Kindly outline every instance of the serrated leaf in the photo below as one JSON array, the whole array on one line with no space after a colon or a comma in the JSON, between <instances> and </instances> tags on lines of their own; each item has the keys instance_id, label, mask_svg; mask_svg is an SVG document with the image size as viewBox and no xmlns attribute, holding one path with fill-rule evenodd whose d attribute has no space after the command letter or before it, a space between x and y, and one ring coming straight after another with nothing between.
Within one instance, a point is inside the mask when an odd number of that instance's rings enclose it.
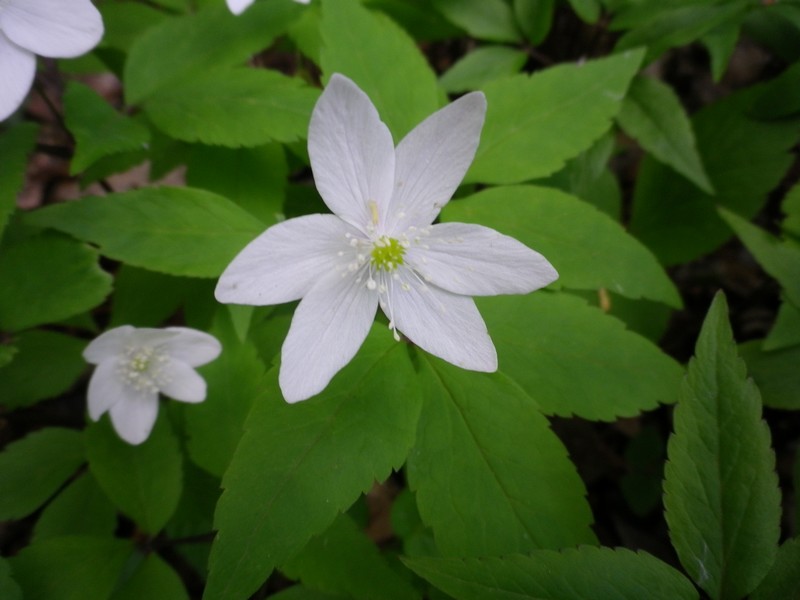
<instances>
[{"instance_id":1,"label":"serrated leaf","mask_svg":"<svg viewBox=\"0 0 800 600\"><path fill-rule=\"evenodd\" d=\"M551 29L555 4L555 0L513 0L513 8L517 23L525 34L529 42L535 45L540 44L547 36Z\"/></svg>"},{"instance_id":2,"label":"serrated leaf","mask_svg":"<svg viewBox=\"0 0 800 600\"><path fill-rule=\"evenodd\" d=\"M609 421L620 417L629 416L677 401L682 373L680 366L651 342L635 333L626 330L621 322L571 295L539 292L528 296L504 296L476 300L498 352L499 369L524 389L536 402L544 414L564 416L576 415L586 419Z\"/></svg>"},{"instance_id":3,"label":"serrated leaf","mask_svg":"<svg viewBox=\"0 0 800 600\"><path fill-rule=\"evenodd\" d=\"M761 417L760 395L752 380L746 379L746 365L738 358L729 323L725 296L718 292L704 322L674 416L674 433L669 441L664 487L665 514L673 545L685 570L712 598L734 599L743 597L754 589L767 573L775 559L780 531L780 495L768 427Z\"/></svg>"},{"instance_id":4,"label":"serrated leaf","mask_svg":"<svg viewBox=\"0 0 800 600\"><path fill-rule=\"evenodd\" d=\"M35 543L45 539L73 535L112 536L117 525L116 511L91 474L87 472L73 481L44 509L35 526L33 539Z\"/></svg>"},{"instance_id":5,"label":"serrated leaf","mask_svg":"<svg viewBox=\"0 0 800 600\"><path fill-rule=\"evenodd\" d=\"M410 36L393 21L384 15L369 11L355 0L338 0L323 4L321 27L322 40L321 65L326 81L335 72L341 73L349 77L368 95L397 142L416 125L439 108L439 94L434 73ZM391 65L391 77L386 76L387 65Z\"/></svg>"},{"instance_id":6,"label":"serrated leaf","mask_svg":"<svg viewBox=\"0 0 800 600\"><path fill-rule=\"evenodd\" d=\"M772 600L776 599L789 600L800 600L800 571L797 567L800 562L800 538L794 538L786 541L780 548L774 564L762 582L749 596L750 600Z\"/></svg>"},{"instance_id":7,"label":"serrated leaf","mask_svg":"<svg viewBox=\"0 0 800 600\"><path fill-rule=\"evenodd\" d=\"M759 388L764 405L774 408L792 410L800 410L800 374L797 367L800 362L800 346L794 346L778 350L768 351L764 349L761 341L752 341L739 346L740 355L747 365L749 373Z\"/></svg>"},{"instance_id":8,"label":"serrated leaf","mask_svg":"<svg viewBox=\"0 0 800 600\"><path fill-rule=\"evenodd\" d=\"M135 266L167 274L200 277L217 277L237 253L265 228L260 221L227 199L205 191L188 188L145 188L102 197L93 197L49 207L27 214L26 219L32 224L54 228L98 245L102 254Z\"/></svg>"},{"instance_id":9,"label":"serrated leaf","mask_svg":"<svg viewBox=\"0 0 800 600\"><path fill-rule=\"evenodd\" d=\"M470 222L479 223L514 237L545 256L560 273L556 285L574 289L593 290L605 288L630 298L649 298L678 308L682 303L674 285L649 251L624 231L618 223L588 204L556 189L533 186L509 186L488 189L467 198L451 202L442 210L441 221Z\"/></svg>"},{"instance_id":10,"label":"serrated leaf","mask_svg":"<svg viewBox=\"0 0 800 600\"><path fill-rule=\"evenodd\" d=\"M171 600L188 600L189 596L180 578L170 565L153 552L146 556L133 574L115 590L109 600L142 600L146 599Z\"/></svg>"},{"instance_id":11,"label":"serrated leaf","mask_svg":"<svg viewBox=\"0 0 800 600\"><path fill-rule=\"evenodd\" d=\"M441 76L439 82L442 88L449 93L461 93L476 89L496 79L518 73L527 60L527 53L505 46L487 46L473 50L459 60Z\"/></svg>"},{"instance_id":12,"label":"serrated leaf","mask_svg":"<svg viewBox=\"0 0 800 600\"><path fill-rule=\"evenodd\" d=\"M643 51L630 51L611 57L587 62L580 65L560 65L530 76L522 75L493 82L483 87L488 105L486 119L476 157L466 177L467 182L498 183L514 183L547 176L559 170L568 159L578 155L610 128L612 119L619 110L629 84L641 62Z\"/></svg>"},{"instance_id":13,"label":"serrated leaf","mask_svg":"<svg viewBox=\"0 0 800 600\"><path fill-rule=\"evenodd\" d=\"M243 598L256 589L272 570L302 548L311 536L321 533L332 523L337 513L345 509L376 480L384 480L393 468L399 468L413 442L420 405L413 369L405 345L396 343L386 329L376 325L354 360L338 374L321 395L297 405L288 405L281 397L277 383L277 368L271 372L262 397L257 400L245 424L246 432L223 479L224 491L217 508L215 527L219 532L212 548L206 597L216 599Z\"/></svg>"},{"instance_id":14,"label":"serrated leaf","mask_svg":"<svg viewBox=\"0 0 800 600\"><path fill-rule=\"evenodd\" d=\"M263 69L238 68L234 69L218 69L177 82L156 92L145 101L144 108L149 117L158 128L172 137L184 141L219 145L233 148L259 146L273 141L290 142L306 137L311 112L320 92L306 85L299 79L285 76L277 72Z\"/></svg>"},{"instance_id":15,"label":"serrated leaf","mask_svg":"<svg viewBox=\"0 0 800 600\"><path fill-rule=\"evenodd\" d=\"M121 440L111 426L107 416L100 421L88 427L85 432L87 456L90 470L100 486L119 510L131 518L145 531L156 535L164 526L176 509L182 490L182 457L177 440L166 417L163 413L158 419L148 439L140 445L133 446Z\"/></svg>"},{"instance_id":16,"label":"serrated leaf","mask_svg":"<svg viewBox=\"0 0 800 600\"><path fill-rule=\"evenodd\" d=\"M783 242L766 231L752 224L738 215L723 208L719 208L718 212L725 222L729 225L762 267L782 285L784 295L796 306L800 306L800 246L795 245L787 242Z\"/></svg>"},{"instance_id":17,"label":"serrated leaf","mask_svg":"<svg viewBox=\"0 0 800 600\"><path fill-rule=\"evenodd\" d=\"M0 381L2 381L2 396L0 402L5 408L12 409L33 404L41 400L54 397L69 389L86 368L86 363L81 354L86 344L85 341L57 332L33 330L24 332L14 339L18 351L10 365L0 368Z\"/></svg>"},{"instance_id":18,"label":"serrated leaf","mask_svg":"<svg viewBox=\"0 0 800 600\"><path fill-rule=\"evenodd\" d=\"M293 558L282 565L281 571L292 579L297 579L312 588L358 600L369 600L377 597L383 600L411 600L420 598L419 594L410 583L395 572L380 554L375 544L363 533L349 516L341 514L325 532L315 537Z\"/></svg>"},{"instance_id":19,"label":"serrated leaf","mask_svg":"<svg viewBox=\"0 0 800 600\"><path fill-rule=\"evenodd\" d=\"M302 10L294 1L257 2L241 15L235 16L225 7L216 5L204 8L195 14L171 19L149 29L132 45L125 64L124 85L127 103L139 103L158 90L166 88L179 80L188 81L210 70L242 64L254 54L270 45L274 38L283 31Z\"/></svg>"},{"instance_id":20,"label":"serrated leaf","mask_svg":"<svg viewBox=\"0 0 800 600\"><path fill-rule=\"evenodd\" d=\"M624 600L691 600L699 597L694 587L683 575L665 563L644 552L635 553L626 549L584 547L560 551L539 550L526 555L514 555L502 558L405 558L404 563L417 573L457 600L583 600L590 598Z\"/></svg>"},{"instance_id":21,"label":"serrated leaf","mask_svg":"<svg viewBox=\"0 0 800 600\"><path fill-rule=\"evenodd\" d=\"M9 564L6 559L0 557L0 596L6 600L23 600L22 591L16 582L13 580Z\"/></svg>"},{"instance_id":22,"label":"serrated leaf","mask_svg":"<svg viewBox=\"0 0 800 600\"><path fill-rule=\"evenodd\" d=\"M516 26L513 14L510 6L502 0L433 0L431 3L433 8L443 15L452 23L464 29L470 36L480 39L504 42L518 42L521 36Z\"/></svg>"},{"instance_id":23,"label":"serrated leaf","mask_svg":"<svg viewBox=\"0 0 800 600\"><path fill-rule=\"evenodd\" d=\"M420 372L424 400L416 444L408 459L409 486L415 491L420 514L424 522L433 529L437 547L444 555L486 556L596 542L591 529L592 515L585 498L586 491L567 455L566 450L552 431L533 400L504 375L487 375L459 369L426 354Z\"/></svg>"},{"instance_id":24,"label":"serrated leaf","mask_svg":"<svg viewBox=\"0 0 800 600\"><path fill-rule=\"evenodd\" d=\"M17 243L4 248L0 256L0 328L15 331L41 324L55 322L71 317L94 307L101 303L111 291L111 276L99 267L97 251L84 244L60 235L44 234L24 239Z\"/></svg>"},{"instance_id":25,"label":"serrated leaf","mask_svg":"<svg viewBox=\"0 0 800 600\"><path fill-rule=\"evenodd\" d=\"M17 194L22 188L25 178L28 155L34 148L39 129L35 123L22 123L4 132L0 137L0 155L3 161L3 167L0 171L0 239L10 216L16 209Z\"/></svg>"},{"instance_id":26,"label":"serrated leaf","mask_svg":"<svg viewBox=\"0 0 800 600\"><path fill-rule=\"evenodd\" d=\"M128 541L108 537L86 536L65 536L45 540L32 544L21 550L19 554L10 560L15 578L22 589L26 600L106 600L110 595L127 559L134 550Z\"/></svg>"},{"instance_id":27,"label":"serrated leaf","mask_svg":"<svg viewBox=\"0 0 800 600\"><path fill-rule=\"evenodd\" d=\"M4 490L0 498L0 521L24 517L33 512L57 491L84 461L83 447L80 432L68 429L51 427L40 430L8 445L0 454L0 489Z\"/></svg>"},{"instance_id":28,"label":"serrated leaf","mask_svg":"<svg viewBox=\"0 0 800 600\"><path fill-rule=\"evenodd\" d=\"M76 143L75 152L70 165L70 174L80 173L102 158L119 153L141 150L149 142L150 134L148 129L136 121L119 113L94 91L85 85L70 81L64 95L64 117L68 128Z\"/></svg>"},{"instance_id":29,"label":"serrated leaf","mask_svg":"<svg viewBox=\"0 0 800 600\"><path fill-rule=\"evenodd\" d=\"M659 161L667 164L686 177L706 193L713 194L713 187L706 174L696 147L694 135L689 121L679 100L670 87L654 79L646 77L637 77L633 81L623 103L622 108L617 116L617 120L621 127Z\"/></svg>"}]
</instances>

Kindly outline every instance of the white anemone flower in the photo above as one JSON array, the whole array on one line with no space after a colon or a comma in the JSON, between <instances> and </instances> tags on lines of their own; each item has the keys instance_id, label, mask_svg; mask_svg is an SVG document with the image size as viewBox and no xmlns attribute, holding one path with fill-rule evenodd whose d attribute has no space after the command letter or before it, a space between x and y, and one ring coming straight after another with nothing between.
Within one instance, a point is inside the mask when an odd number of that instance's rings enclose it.
<instances>
[{"instance_id":1,"label":"white anemone flower","mask_svg":"<svg viewBox=\"0 0 800 600\"><path fill-rule=\"evenodd\" d=\"M255 0L226 0L229 9L234 15L238 15L245 11ZM295 2L303 4L309 4L311 0L294 0Z\"/></svg>"},{"instance_id":2,"label":"white anemone flower","mask_svg":"<svg viewBox=\"0 0 800 600\"><path fill-rule=\"evenodd\" d=\"M213 360L221 353L221 346L218 340L207 333L183 327L170 327L163 329L139 328L126 325L106 331L90 343L82 353L86 361L97 366L88 386L88 408L90 417L96 422L105 412L109 412L112 423L120 438L136 446L147 439L157 418L159 392L176 400L191 403L200 403L206 398L206 382L194 369Z\"/></svg>"},{"instance_id":3,"label":"white anemone flower","mask_svg":"<svg viewBox=\"0 0 800 600\"><path fill-rule=\"evenodd\" d=\"M277 304L301 299L282 348L279 382L287 402L301 401L321 391L338 371L352 359L367 335L380 304L398 341L400 332L422 349L464 369L488 372L497 370L497 353L471 296L526 293L550 284L559 276L547 259L514 239L481 225L456 223L432 224L442 207L449 201L475 156L486 111L486 99L481 92L469 93L424 120L395 147L390 132L366 94L345 76L334 74L314 109L309 126L308 149L317 190L334 214L316 214L290 219L270 227L241 251L223 273L214 292L220 302L259 305Z\"/></svg>"},{"instance_id":4,"label":"white anemone flower","mask_svg":"<svg viewBox=\"0 0 800 600\"><path fill-rule=\"evenodd\" d=\"M71 58L87 53L101 40L104 30L101 15L89 0L0 0L0 121L11 115L23 102L33 83L36 67L36 55L54 58Z\"/></svg>"}]
</instances>

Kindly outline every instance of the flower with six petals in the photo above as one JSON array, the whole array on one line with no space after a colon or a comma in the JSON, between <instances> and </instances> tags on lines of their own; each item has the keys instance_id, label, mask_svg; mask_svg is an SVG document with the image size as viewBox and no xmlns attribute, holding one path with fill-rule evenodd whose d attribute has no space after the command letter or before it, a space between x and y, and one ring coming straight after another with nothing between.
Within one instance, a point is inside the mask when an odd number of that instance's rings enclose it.
<instances>
[{"instance_id":1,"label":"flower with six petals","mask_svg":"<svg viewBox=\"0 0 800 600\"><path fill-rule=\"evenodd\" d=\"M131 444L139 444L147 439L157 418L159 392L176 400L191 403L200 403L206 398L206 383L194 368L214 360L221 353L221 346L217 339L207 333L183 327L170 327L163 329L137 328L127 325L109 330L92 341L85 349L83 355L86 361L97 366L88 386L88 406L90 417L96 421L108 410L114 428L122 439Z\"/></svg>"},{"instance_id":2,"label":"flower with six petals","mask_svg":"<svg viewBox=\"0 0 800 600\"><path fill-rule=\"evenodd\" d=\"M301 299L282 347L279 383L287 402L301 401L321 391L338 371L350 361L364 341L380 305L397 340L400 332L422 349L462 368L488 372L497 370L497 353L471 296L530 292L552 283L558 275L547 259L514 239L481 225L456 223L432 224L457 188L472 161L478 145L486 108L486 100L481 92L469 93L425 119L394 148L392 137L367 95L346 77L334 73L314 109L309 126L308 150L317 190L334 214L311 214L275 224L244 248L232 261L219 279L215 294L220 302L259 305L277 304Z\"/></svg>"},{"instance_id":3,"label":"flower with six petals","mask_svg":"<svg viewBox=\"0 0 800 600\"><path fill-rule=\"evenodd\" d=\"M101 39L104 29L101 15L89 0L0 0L0 83L0 121L6 119L21 105L32 85L36 69L36 55L54 58L73 58L90 51Z\"/></svg>"}]
</instances>

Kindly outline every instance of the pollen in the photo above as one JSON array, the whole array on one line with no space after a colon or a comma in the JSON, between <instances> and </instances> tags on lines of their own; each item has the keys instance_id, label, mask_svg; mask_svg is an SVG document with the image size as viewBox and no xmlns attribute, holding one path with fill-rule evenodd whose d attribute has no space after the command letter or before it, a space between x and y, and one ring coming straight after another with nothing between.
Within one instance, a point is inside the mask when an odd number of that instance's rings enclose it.
<instances>
[{"instance_id":1,"label":"pollen","mask_svg":"<svg viewBox=\"0 0 800 600\"><path fill-rule=\"evenodd\" d=\"M405 253L405 247L396 239L386 236L382 236L374 242L371 254L371 263L375 269L387 271L394 271L404 262L403 257Z\"/></svg>"},{"instance_id":2,"label":"pollen","mask_svg":"<svg viewBox=\"0 0 800 600\"><path fill-rule=\"evenodd\" d=\"M118 374L123 384L128 386L140 392L156 393L162 384L166 383L168 379L163 372L163 368L169 360L168 356L156 349L147 346L141 347L132 346L125 349L118 365Z\"/></svg>"}]
</instances>

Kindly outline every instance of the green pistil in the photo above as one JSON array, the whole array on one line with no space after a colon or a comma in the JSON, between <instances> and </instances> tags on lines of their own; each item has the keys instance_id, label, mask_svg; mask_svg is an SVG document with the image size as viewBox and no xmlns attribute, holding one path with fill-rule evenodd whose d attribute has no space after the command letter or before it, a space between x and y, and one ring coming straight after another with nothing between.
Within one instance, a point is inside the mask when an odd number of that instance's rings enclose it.
<instances>
[{"instance_id":1,"label":"green pistil","mask_svg":"<svg viewBox=\"0 0 800 600\"><path fill-rule=\"evenodd\" d=\"M371 255L371 263L375 268L380 270L391 271L395 270L398 266L403 264L403 256L405 252L405 248L396 239L383 236L374 243Z\"/></svg>"}]
</instances>

